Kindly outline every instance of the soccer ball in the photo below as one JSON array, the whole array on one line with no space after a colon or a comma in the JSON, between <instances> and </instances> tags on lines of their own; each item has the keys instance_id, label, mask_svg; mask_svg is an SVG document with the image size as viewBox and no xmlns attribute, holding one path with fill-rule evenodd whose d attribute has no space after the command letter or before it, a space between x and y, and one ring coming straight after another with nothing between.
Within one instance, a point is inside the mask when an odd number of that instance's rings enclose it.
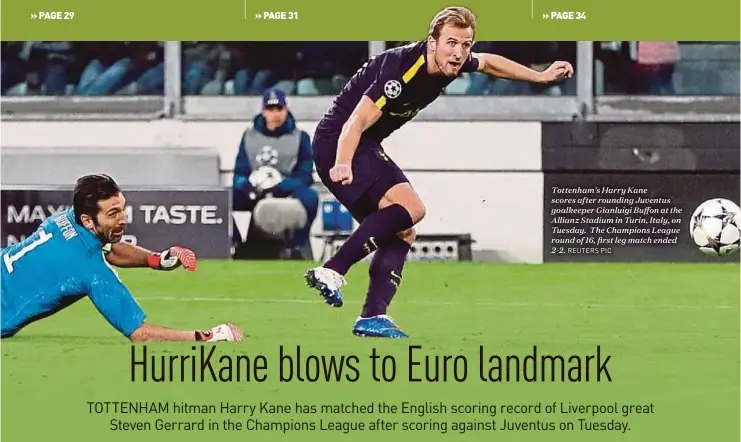
<instances>
[{"instance_id":1,"label":"soccer ball","mask_svg":"<svg viewBox=\"0 0 741 442\"><path fill-rule=\"evenodd\" d=\"M690 219L690 236L703 253L713 256L724 256L738 251L741 243L740 236L741 231L739 227L741 220L739 216L739 206L730 200L721 198L715 198L706 201L699 205Z\"/></svg>"}]
</instances>

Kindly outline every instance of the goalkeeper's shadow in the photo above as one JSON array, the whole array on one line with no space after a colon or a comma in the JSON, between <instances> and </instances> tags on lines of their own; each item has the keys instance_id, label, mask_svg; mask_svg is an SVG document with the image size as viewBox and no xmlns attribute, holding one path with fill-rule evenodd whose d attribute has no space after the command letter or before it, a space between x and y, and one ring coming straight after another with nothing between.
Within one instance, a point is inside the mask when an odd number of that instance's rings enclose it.
<instances>
[{"instance_id":1,"label":"goalkeeper's shadow","mask_svg":"<svg viewBox=\"0 0 741 442\"><path fill-rule=\"evenodd\" d=\"M15 336L3 339L1 344L6 345L14 343L47 344L58 344L66 346L83 345L98 345L102 344L109 345L128 345L133 344L129 340L120 336L90 336L82 335L31 333L19 334Z\"/></svg>"}]
</instances>

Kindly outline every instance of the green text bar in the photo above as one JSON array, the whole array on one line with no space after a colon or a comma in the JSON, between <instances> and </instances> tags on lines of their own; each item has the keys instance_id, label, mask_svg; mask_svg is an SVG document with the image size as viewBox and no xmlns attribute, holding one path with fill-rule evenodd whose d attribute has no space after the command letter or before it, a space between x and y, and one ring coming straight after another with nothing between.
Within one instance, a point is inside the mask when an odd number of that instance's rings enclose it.
<instances>
[{"instance_id":1,"label":"green text bar","mask_svg":"<svg viewBox=\"0 0 741 442\"><path fill-rule=\"evenodd\" d=\"M5 0L2 4L2 39L17 41L27 40L120 41L207 40L220 41L243 40L266 41L298 40L303 41L413 40L425 38L433 14L451 3L437 0L406 1L382 0L352 2L345 0L282 0L260 1L249 0L187 1L161 0L128 0L124 2L105 2L85 0ZM664 0L625 0L606 2L591 0L514 0L510 1L471 0L452 3L470 7L478 17L477 39L505 41L602 40L633 40L738 41L741 30L739 23L741 12L738 0L706 0L699 2Z\"/></svg>"}]
</instances>

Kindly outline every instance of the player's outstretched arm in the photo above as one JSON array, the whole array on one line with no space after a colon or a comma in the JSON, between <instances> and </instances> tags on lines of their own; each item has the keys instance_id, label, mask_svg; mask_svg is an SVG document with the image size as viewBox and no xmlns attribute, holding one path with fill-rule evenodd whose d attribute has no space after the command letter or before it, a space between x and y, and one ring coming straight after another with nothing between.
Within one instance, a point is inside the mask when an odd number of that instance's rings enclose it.
<instances>
[{"instance_id":1,"label":"player's outstretched arm","mask_svg":"<svg viewBox=\"0 0 741 442\"><path fill-rule=\"evenodd\" d=\"M173 270L183 265L188 271L195 271L197 263L196 257L193 251L182 247L174 246L162 252L157 253L138 246L123 242L120 242L112 246L111 250L106 256L106 260L112 265L123 268L138 267L149 267L156 270Z\"/></svg>"},{"instance_id":2,"label":"player's outstretched arm","mask_svg":"<svg viewBox=\"0 0 741 442\"><path fill-rule=\"evenodd\" d=\"M501 78L519 81L525 81L535 83L552 83L573 77L574 70L570 63L563 61L557 61L551 64L548 69L542 72L536 71L507 58L498 55L486 53L476 53L472 55L479 60L479 71L491 76Z\"/></svg>"},{"instance_id":3,"label":"player's outstretched arm","mask_svg":"<svg viewBox=\"0 0 741 442\"><path fill-rule=\"evenodd\" d=\"M240 341L244 338L242 332L235 326L231 324L222 324L207 330L182 331L147 323L145 313L111 266L101 258L91 265L87 285L87 293L94 306L108 322L114 328L133 342L176 341L200 341L207 342L230 341Z\"/></svg>"},{"instance_id":4,"label":"player's outstretched arm","mask_svg":"<svg viewBox=\"0 0 741 442\"><path fill-rule=\"evenodd\" d=\"M243 340L243 333L235 326L231 324L223 324L204 331L183 331L146 323L144 323L131 333L128 337L132 342L155 342L176 341L227 342L234 342Z\"/></svg>"},{"instance_id":5,"label":"player's outstretched arm","mask_svg":"<svg viewBox=\"0 0 741 442\"><path fill-rule=\"evenodd\" d=\"M351 167L353 158L363 132L373 125L381 116L382 112L368 96L364 95L344 125L339 138L335 166L330 172L330 176L333 181L349 185L352 181L352 176Z\"/></svg>"}]
</instances>

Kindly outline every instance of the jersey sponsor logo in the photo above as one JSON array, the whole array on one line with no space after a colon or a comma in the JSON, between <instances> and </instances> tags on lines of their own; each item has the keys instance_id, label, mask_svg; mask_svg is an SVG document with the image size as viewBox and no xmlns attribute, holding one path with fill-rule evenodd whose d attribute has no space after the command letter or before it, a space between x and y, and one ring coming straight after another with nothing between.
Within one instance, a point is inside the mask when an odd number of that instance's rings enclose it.
<instances>
[{"instance_id":1,"label":"jersey sponsor logo","mask_svg":"<svg viewBox=\"0 0 741 442\"><path fill-rule=\"evenodd\" d=\"M400 82L396 80L390 80L385 83L384 88L384 92L386 96L390 99L395 99L400 95L402 91L402 87Z\"/></svg>"}]
</instances>

